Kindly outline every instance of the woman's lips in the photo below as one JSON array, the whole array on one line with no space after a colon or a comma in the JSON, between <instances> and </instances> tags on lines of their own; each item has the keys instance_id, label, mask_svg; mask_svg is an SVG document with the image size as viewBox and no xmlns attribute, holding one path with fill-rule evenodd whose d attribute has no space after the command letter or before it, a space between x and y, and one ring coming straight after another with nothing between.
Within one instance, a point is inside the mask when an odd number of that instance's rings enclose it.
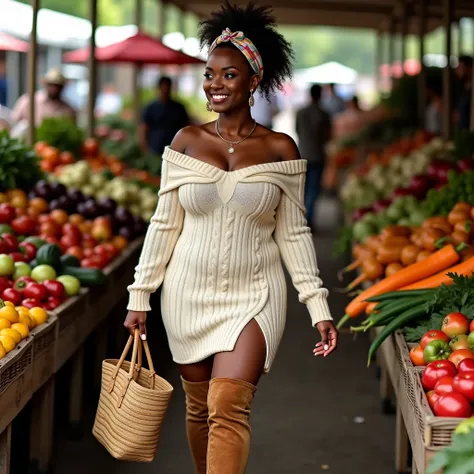
<instances>
[{"instance_id":1,"label":"woman's lips","mask_svg":"<svg viewBox=\"0 0 474 474\"><path fill-rule=\"evenodd\" d=\"M229 96L230 95L224 94L212 94L211 97L212 102L216 104L219 104L225 101Z\"/></svg>"}]
</instances>

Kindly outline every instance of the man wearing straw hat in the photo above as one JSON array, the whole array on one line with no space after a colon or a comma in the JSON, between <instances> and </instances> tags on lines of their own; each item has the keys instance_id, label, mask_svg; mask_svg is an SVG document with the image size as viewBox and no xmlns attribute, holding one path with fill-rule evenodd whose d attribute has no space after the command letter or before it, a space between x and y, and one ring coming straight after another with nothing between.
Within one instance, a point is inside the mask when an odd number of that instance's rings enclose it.
<instances>
[{"instance_id":1,"label":"man wearing straw hat","mask_svg":"<svg viewBox=\"0 0 474 474\"><path fill-rule=\"evenodd\" d=\"M53 117L66 117L76 121L76 113L73 108L61 99L61 95L66 83L66 79L58 69L51 69L43 78L44 89L37 91L35 95L35 125L39 126L42 122L44 118ZM29 117L28 102L28 94L23 94L18 100L13 110L13 119L16 124L23 121L28 121Z\"/></svg>"}]
</instances>

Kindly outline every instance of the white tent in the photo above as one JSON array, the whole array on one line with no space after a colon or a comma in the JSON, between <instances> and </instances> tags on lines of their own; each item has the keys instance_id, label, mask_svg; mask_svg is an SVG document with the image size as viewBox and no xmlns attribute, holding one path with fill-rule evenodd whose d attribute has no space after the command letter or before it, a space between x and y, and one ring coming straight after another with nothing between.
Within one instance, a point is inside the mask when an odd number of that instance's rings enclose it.
<instances>
[{"instance_id":1,"label":"white tent","mask_svg":"<svg viewBox=\"0 0 474 474\"><path fill-rule=\"evenodd\" d=\"M299 86L305 86L309 84L327 84L331 83L348 85L353 84L356 82L358 75L356 71L337 62L333 61L310 68L297 70L294 76L294 82Z\"/></svg>"}]
</instances>

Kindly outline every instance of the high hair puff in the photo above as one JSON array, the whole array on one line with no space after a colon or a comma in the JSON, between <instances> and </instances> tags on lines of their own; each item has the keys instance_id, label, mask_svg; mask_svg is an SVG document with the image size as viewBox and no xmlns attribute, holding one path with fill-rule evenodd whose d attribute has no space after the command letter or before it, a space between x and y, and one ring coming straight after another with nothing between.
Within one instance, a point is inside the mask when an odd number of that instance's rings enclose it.
<instances>
[{"instance_id":1,"label":"high hair puff","mask_svg":"<svg viewBox=\"0 0 474 474\"><path fill-rule=\"evenodd\" d=\"M251 2L244 8L232 4L227 0L220 10L212 13L209 19L202 21L199 26L199 36L201 48L209 48L217 37L221 35L223 30L229 28L232 32L241 31L253 42L262 57L264 72L259 88L267 99L277 90L281 89L286 79L291 77L294 54L291 45L276 29L276 21L270 6L258 6ZM223 47L228 47L231 43L226 43Z\"/></svg>"}]
</instances>

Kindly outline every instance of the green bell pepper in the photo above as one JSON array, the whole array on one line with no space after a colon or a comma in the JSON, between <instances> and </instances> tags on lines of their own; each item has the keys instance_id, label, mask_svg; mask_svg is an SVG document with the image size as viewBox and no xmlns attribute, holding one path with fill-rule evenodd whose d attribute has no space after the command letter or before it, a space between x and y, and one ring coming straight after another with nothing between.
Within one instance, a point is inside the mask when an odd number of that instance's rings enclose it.
<instances>
[{"instance_id":1,"label":"green bell pepper","mask_svg":"<svg viewBox=\"0 0 474 474\"><path fill-rule=\"evenodd\" d=\"M433 340L426 345L424 349L424 359L427 364L439 360L447 360L452 352L452 351L448 343L442 340Z\"/></svg>"}]
</instances>

